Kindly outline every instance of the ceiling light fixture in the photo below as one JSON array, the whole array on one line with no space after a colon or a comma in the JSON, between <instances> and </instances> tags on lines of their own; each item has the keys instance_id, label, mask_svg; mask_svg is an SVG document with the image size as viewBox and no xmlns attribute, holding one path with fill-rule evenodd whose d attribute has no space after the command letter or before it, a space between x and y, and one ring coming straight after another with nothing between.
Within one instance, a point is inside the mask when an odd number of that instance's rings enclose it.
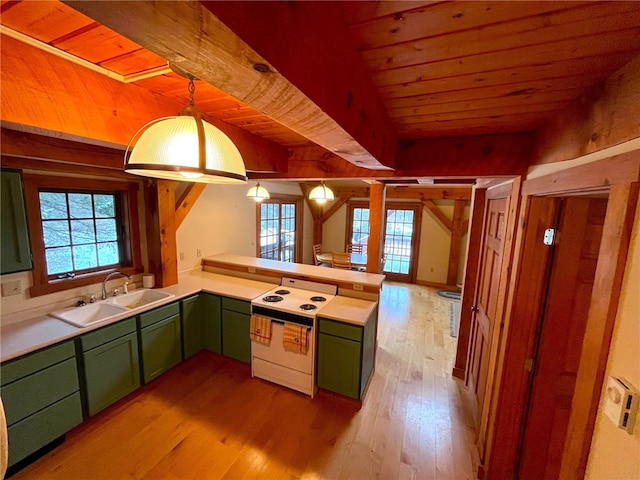
<instances>
[{"instance_id":1,"label":"ceiling light fixture","mask_svg":"<svg viewBox=\"0 0 640 480\"><path fill-rule=\"evenodd\" d=\"M259 182L255 186L250 188L245 196L252 199L256 202L259 203L266 199L270 199L270 195L266 188L262 187Z\"/></svg>"},{"instance_id":2,"label":"ceiling light fixture","mask_svg":"<svg viewBox=\"0 0 640 480\"><path fill-rule=\"evenodd\" d=\"M185 74L189 81L190 103L176 116L159 118L146 124L138 130L129 143L125 152L125 171L133 174L164 179L204 183L226 183L231 184L246 183L247 179L244 163L241 155L237 148L227 135L202 119L202 115L195 107L194 102L195 84L193 75Z\"/></svg>"},{"instance_id":3,"label":"ceiling light fixture","mask_svg":"<svg viewBox=\"0 0 640 480\"><path fill-rule=\"evenodd\" d=\"M323 204L329 200L334 200L334 195L333 191L322 182L319 186L314 187L309 194L309 199L314 200L319 204Z\"/></svg>"}]
</instances>

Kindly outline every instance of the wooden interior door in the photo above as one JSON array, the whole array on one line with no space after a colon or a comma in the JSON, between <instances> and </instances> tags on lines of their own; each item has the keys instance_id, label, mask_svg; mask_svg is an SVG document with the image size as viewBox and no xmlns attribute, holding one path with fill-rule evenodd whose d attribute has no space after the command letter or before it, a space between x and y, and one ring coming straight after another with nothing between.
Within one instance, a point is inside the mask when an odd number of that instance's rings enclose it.
<instances>
[{"instance_id":1,"label":"wooden interior door","mask_svg":"<svg viewBox=\"0 0 640 480\"><path fill-rule=\"evenodd\" d=\"M492 198L488 196L485 214L482 253L479 266L479 280L473 310L469 348L467 382L475 404L473 410L476 426L479 430L489 373L491 354L491 342L498 308L499 286L503 250L505 237L506 213L508 206L508 197L498 198Z\"/></svg>"},{"instance_id":2,"label":"wooden interior door","mask_svg":"<svg viewBox=\"0 0 640 480\"><path fill-rule=\"evenodd\" d=\"M561 462L588 313L607 204L606 198L590 198L570 197L563 200L560 211L559 242L554 251L546 300L546 306L539 337L537 357L535 361L534 374L519 464L519 478L525 480L558 479Z\"/></svg>"}]
</instances>

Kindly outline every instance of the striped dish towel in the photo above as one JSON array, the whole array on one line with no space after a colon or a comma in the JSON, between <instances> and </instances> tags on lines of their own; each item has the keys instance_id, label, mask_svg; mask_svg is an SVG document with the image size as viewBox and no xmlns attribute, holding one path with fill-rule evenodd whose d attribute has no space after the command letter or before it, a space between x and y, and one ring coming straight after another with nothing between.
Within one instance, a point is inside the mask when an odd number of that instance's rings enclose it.
<instances>
[{"instance_id":1,"label":"striped dish towel","mask_svg":"<svg viewBox=\"0 0 640 480\"><path fill-rule=\"evenodd\" d=\"M272 334L271 327L271 318L262 315L253 314L250 320L250 338L254 341L260 343L266 344L270 344Z\"/></svg>"},{"instance_id":2,"label":"striped dish towel","mask_svg":"<svg viewBox=\"0 0 640 480\"><path fill-rule=\"evenodd\" d=\"M306 326L288 323L284 323L283 338L283 347L285 351L289 351L306 355L308 350L308 331Z\"/></svg>"}]
</instances>

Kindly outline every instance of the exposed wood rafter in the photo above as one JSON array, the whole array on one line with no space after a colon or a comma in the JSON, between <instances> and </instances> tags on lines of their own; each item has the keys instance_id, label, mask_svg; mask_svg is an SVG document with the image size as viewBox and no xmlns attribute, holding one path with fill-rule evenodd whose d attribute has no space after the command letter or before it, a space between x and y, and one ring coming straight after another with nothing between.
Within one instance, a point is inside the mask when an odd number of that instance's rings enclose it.
<instances>
[{"instance_id":1,"label":"exposed wood rafter","mask_svg":"<svg viewBox=\"0 0 640 480\"><path fill-rule=\"evenodd\" d=\"M397 150L395 133L358 52L342 48L348 38L347 26L335 24L334 6L307 2L287 3L265 2L253 4L251 10L241 3L223 2L123 2L117 8L107 8L100 2L64 1L68 5L211 84L276 120L283 125L334 152L351 162L372 168L394 167ZM333 42L334 48L328 49L328 43L321 40L328 31L346 40ZM351 86L347 88L336 80L335 71L342 71L341 78L350 78ZM284 76L291 76L294 68L302 72L295 85ZM304 39L315 40L315 51L309 51L313 43L306 43ZM265 53L265 58L254 50L258 45ZM299 64L302 60L309 64L303 69ZM236 33L217 17L232 25ZM291 43L291 37L299 40Z\"/></svg>"}]
</instances>

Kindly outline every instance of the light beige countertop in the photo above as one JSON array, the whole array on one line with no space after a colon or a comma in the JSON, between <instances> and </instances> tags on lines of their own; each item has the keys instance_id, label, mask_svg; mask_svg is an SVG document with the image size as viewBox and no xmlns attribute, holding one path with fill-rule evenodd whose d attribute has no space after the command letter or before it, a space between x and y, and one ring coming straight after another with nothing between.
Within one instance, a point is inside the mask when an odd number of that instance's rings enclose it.
<instances>
[{"instance_id":1,"label":"light beige countertop","mask_svg":"<svg viewBox=\"0 0 640 480\"><path fill-rule=\"evenodd\" d=\"M178 284L158 290L175 295L147 308L144 307L113 316L109 320L85 327L77 327L43 313L32 315L25 311L25 318L19 321L3 322L0 328L0 361L3 362L50 345L66 340L141 313L203 291L248 301L260 295L273 288L274 284L198 271L194 271L180 278ZM51 308L52 311L60 308Z\"/></svg>"},{"instance_id":2,"label":"light beige countertop","mask_svg":"<svg viewBox=\"0 0 640 480\"><path fill-rule=\"evenodd\" d=\"M228 297L249 301L271 290L278 283L271 283L201 271L193 271L180 277L178 284L158 290L175 295L146 308L142 307L119 314L106 321L82 328L77 327L43 313L30 314L24 311L24 319L10 322L2 322L0 329L0 361L3 362L108 325L127 318L203 291ZM377 302L337 296L326 304L321 311L321 316L363 326Z\"/></svg>"},{"instance_id":3,"label":"light beige countertop","mask_svg":"<svg viewBox=\"0 0 640 480\"><path fill-rule=\"evenodd\" d=\"M234 267L241 268L243 272L252 273L250 269L274 272L286 276L304 277L305 279L336 283L357 284L379 290L385 278L385 275L315 266L298 263L284 262L273 260L230 254L223 253L203 259L203 265L207 266L208 262L222 263Z\"/></svg>"},{"instance_id":4,"label":"light beige countertop","mask_svg":"<svg viewBox=\"0 0 640 480\"><path fill-rule=\"evenodd\" d=\"M332 299L319 311L318 316L321 317L337 320L345 323L349 323L361 326L365 325L370 316L377 304L377 302L341 296L337 296Z\"/></svg>"}]
</instances>

